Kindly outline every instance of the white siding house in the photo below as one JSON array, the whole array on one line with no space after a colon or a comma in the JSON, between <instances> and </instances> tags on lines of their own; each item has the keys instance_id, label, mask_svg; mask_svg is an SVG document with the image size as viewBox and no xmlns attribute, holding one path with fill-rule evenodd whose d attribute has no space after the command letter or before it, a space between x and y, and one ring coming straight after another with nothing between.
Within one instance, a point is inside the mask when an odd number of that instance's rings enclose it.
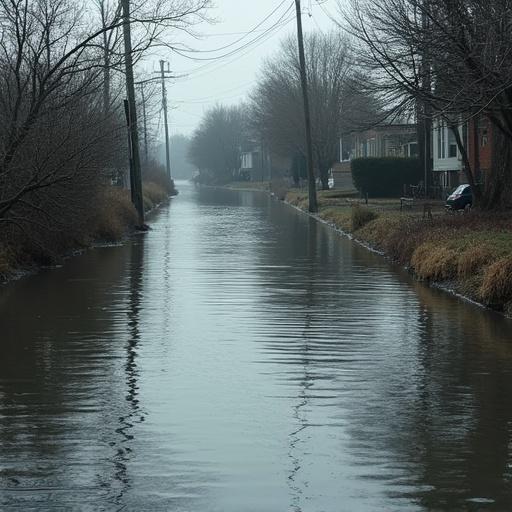
<instances>
[{"instance_id":1,"label":"white siding house","mask_svg":"<svg viewBox=\"0 0 512 512\"><path fill-rule=\"evenodd\" d=\"M460 173L463 169L462 157L458 149L455 136L444 120L440 119L434 119L433 123L432 138L433 166L434 173L438 173L438 181L441 186L448 188L458 186ZM462 140L465 142L467 138L467 130L465 125L461 125L458 129Z\"/></svg>"}]
</instances>

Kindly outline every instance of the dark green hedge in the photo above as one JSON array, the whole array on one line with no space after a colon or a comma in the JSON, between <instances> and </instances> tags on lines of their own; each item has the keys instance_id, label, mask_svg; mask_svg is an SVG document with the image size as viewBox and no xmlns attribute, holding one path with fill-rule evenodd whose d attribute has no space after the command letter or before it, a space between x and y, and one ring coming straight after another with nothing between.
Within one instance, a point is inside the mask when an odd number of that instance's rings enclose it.
<instances>
[{"instance_id":1,"label":"dark green hedge","mask_svg":"<svg viewBox=\"0 0 512 512\"><path fill-rule=\"evenodd\" d=\"M409 184L416 185L422 178L422 171L419 159L415 158L386 157L380 158L370 157L372 158L359 158L352 160L351 165L352 175L354 184L361 193L370 197L400 197L403 193L403 184Z\"/></svg>"}]
</instances>

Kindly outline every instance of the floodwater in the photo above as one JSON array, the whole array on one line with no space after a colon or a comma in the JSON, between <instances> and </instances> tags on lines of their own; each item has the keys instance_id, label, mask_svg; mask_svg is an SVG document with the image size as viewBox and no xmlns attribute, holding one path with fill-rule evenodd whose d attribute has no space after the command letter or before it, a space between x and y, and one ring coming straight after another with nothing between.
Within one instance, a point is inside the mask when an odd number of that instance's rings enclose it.
<instances>
[{"instance_id":1,"label":"floodwater","mask_svg":"<svg viewBox=\"0 0 512 512\"><path fill-rule=\"evenodd\" d=\"M64 265L0 288L0 510L97 510L203 512L332 512L349 511L512 510L512 323L499 316L414 282L402 271L299 212L261 194L195 188L182 183L180 196L152 219L152 231L121 247L96 248Z\"/></svg>"}]
</instances>

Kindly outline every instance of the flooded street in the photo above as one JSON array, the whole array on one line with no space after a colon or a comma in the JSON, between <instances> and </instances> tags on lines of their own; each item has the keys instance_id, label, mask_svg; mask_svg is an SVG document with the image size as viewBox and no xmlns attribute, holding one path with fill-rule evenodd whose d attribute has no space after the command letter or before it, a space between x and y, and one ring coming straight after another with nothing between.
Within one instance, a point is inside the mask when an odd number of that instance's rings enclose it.
<instances>
[{"instance_id":1,"label":"flooded street","mask_svg":"<svg viewBox=\"0 0 512 512\"><path fill-rule=\"evenodd\" d=\"M405 273L294 209L256 193L197 188L181 183L181 194L152 219L152 231L123 246L98 248L69 260L61 267L0 287L0 510L155 510L183 512L295 512L471 510L512 510L512 322L415 282Z\"/></svg>"}]
</instances>

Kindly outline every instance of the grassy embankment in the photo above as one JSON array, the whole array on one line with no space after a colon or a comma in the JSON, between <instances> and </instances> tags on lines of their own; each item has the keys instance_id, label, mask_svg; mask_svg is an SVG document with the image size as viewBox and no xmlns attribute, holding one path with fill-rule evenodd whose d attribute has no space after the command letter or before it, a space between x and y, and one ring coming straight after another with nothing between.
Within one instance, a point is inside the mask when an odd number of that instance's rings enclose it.
<instances>
[{"instance_id":1,"label":"grassy embankment","mask_svg":"<svg viewBox=\"0 0 512 512\"><path fill-rule=\"evenodd\" d=\"M361 241L381 251L395 261L409 268L419 279L445 286L472 299L512 316L512 221L510 213L481 213L474 211L468 214L450 213L445 212L441 202L432 206L432 219L423 218L423 207L421 203L400 213L398 199L370 200L368 205L361 204L352 194L335 191L319 192L319 217ZM307 193L303 191L288 191L285 201L307 211Z\"/></svg>"},{"instance_id":2,"label":"grassy embankment","mask_svg":"<svg viewBox=\"0 0 512 512\"><path fill-rule=\"evenodd\" d=\"M16 272L41 266L57 264L70 252L90 247L94 242L118 242L127 236L137 225L137 215L130 198L130 192L109 185L98 191L97 197L93 200L94 208L87 215L87 219L81 224L67 224L65 219L57 229L51 229L36 242L25 233L15 231L4 240L0 240L0 281L7 279ZM144 208L147 213L176 192L162 183L151 181L143 183Z\"/></svg>"}]
</instances>

